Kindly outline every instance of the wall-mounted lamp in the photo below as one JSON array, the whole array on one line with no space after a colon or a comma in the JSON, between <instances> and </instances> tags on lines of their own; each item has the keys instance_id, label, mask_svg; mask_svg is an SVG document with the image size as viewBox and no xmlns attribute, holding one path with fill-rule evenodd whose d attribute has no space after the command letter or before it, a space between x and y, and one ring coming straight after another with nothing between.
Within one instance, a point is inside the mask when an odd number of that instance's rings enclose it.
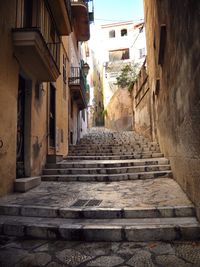
<instances>
[{"instance_id":1,"label":"wall-mounted lamp","mask_svg":"<svg viewBox=\"0 0 200 267\"><path fill-rule=\"evenodd\" d=\"M35 84L35 97L38 99L40 99L41 96L45 94L45 89L44 91L43 83L41 83L37 81Z\"/></svg>"},{"instance_id":2,"label":"wall-mounted lamp","mask_svg":"<svg viewBox=\"0 0 200 267\"><path fill-rule=\"evenodd\" d=\"M86 77L88 75L90 67L89 67L88 63L84 63L82 68L85 75Z\"/></svg>"}]
</instances>

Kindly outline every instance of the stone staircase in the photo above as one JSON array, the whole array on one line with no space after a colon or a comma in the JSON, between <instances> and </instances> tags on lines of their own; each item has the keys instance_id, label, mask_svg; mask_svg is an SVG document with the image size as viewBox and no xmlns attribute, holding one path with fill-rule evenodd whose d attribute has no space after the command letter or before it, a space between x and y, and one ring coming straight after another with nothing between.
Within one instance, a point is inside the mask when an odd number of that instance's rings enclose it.
<instances>
[{"instance_id":1,"label":"stone staircase","mask_svg":"<svg viewBox=\"0 0 200 267\"><path fill-rule=\"evenodd\" d=\"M58 163L48 163L43 172L41 185L23 194L14 194L0 199L0 234L23 236L37 238L95 241L137 241L198 239L200 235L200 226L195 216L195 208L176 182L173 180L169 162L162 154L157 143L149 141L133 132L114 132L102 129L93 129L75 146L71 146L69 154L64 160Z\"/></svg>"},{"instance_id":2,"label":"stone staircase","mask_svg":"<svg viewBox=\"0 0 200 267\"><path fill-rule=\"evenodd\" d=\"M95 133L90 133L83 138L77 146L70 146L69 154L65 160L59 164L48 164L46 169L44 169L42 180L47 181L117 181L126 180L143 179L163 177L173 177L170 168L169 161L163 157L163 155L160 151L158 144L154 142L150 142L144 138L132 132L104 132L99 134Z\"/></svg>"}]
</instances>

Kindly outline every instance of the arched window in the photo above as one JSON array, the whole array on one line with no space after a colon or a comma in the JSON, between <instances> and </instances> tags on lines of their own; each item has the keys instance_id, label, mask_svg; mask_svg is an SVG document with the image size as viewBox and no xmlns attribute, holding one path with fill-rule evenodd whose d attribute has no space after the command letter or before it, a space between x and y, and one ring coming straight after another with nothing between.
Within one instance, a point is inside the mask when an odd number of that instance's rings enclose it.
<instances>
[{"instance_id":1,"label":"arched window","mask_svg":"<svg viewBox=\"0 0 200 267\"><path fill-rule=\"evenodd\" d=\"M127 36L127 29L122 29L121 32L121 36Z\"/></svg>"},{"instance_id":2,"label":"arched window","mask_svg":"<svg viewBox=\"0 0 200 267\"><path fill-rule=\"evenodd\" d=\"M115 38L115 30L111 30L109 33L109 38Z\"/></svg>"}]
</instances>

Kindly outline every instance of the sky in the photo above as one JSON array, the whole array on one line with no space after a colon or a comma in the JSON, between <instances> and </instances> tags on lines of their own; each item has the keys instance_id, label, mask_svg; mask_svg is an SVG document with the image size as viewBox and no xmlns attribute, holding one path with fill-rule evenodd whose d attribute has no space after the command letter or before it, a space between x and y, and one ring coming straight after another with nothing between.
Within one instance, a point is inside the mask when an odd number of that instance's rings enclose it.
<instances>
[{"instance_id":1,"label":"sky","mask_svg":"<svg viewBox=\"0 0 200 267\"><path fill-rule=\"evenodd\" d=\"M106 24L115 22L131 20L135 20L137 21L144 18L143 11L143 0L94 0L94 14L95 24L97 25L102 24Z\"/></svg>"}]
</instances>

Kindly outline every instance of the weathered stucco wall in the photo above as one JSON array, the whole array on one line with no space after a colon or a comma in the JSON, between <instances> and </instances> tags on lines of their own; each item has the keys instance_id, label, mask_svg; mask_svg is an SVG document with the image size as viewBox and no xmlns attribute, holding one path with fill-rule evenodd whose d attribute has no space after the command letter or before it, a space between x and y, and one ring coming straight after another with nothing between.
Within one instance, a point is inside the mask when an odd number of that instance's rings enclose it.
<instances>
[{"instance_id":1,"label":"weathered stucco wall","mask_svg":"<svg viewBox=\"0 0 200 267\"><path fill-rule=\"evenodd\" d=\"M25 96L24 105L24 165L25 177L29 176L40 175L46 161L46 156L48 152L48 143L49 133L48 126L49 114L48 110L49 106L49 84L45 83L38 85L37 77L31 77L16 58L12 38L12 30L15 26L16 18L16 1L12 0L4 2L0 1L0 196L13 191L13 182L16 177L16 158L17 136L18 129L17 128L18 93L19 79L19 75L24 78L25 84L22 90ZM66 97L64 97L63 90L63 83L62 74L55 84L56 92L56 128L59 129L56 141L59 142L57 153L63 155L67 154L68 136L68 88L66 88ZM60 129L63 129L63 143L61 140ZM67 48L62 48L61 59Z\"/></svg>"},{"instance_id":2,"label":"weathered stucco wall","mask_svg":"<svg viewBox=\"0 0 200 267\"><path fill-rule=\"evenodd\" d=\"M6 193L11 191L13 186L13 181L15 177L16 153L16 133L17 105L17 101L16 103L17 95L18 74L19 68L17 62L13 57L11 29L15 23L14 18L15 1L10 0L5 2L1 1L0 4L0 23L1 27L0 34L0 97L0 196Z\"/></svg>"},{"instance_id":3,"label":"weathered stucco wall","mask_svg":"<svg viewBox=\"0 0 200 267\"><path fill-rule=\"evenodd\" d=\"M173 172L175 178L195 204L199 215L200 201L200 123L200 84L199 80L200 74L200 37L199 33L200 23L199 17L200 13L200 1L190 0L166 0L158 1L144 0L146 27L149 81L151 92L155 91L156 79L159 79L160 87L158 89L154 107L157 115L157 133L161 149L170 160ZM164 24L166 26L163 33L160 27Z\"/></svg>"},{"instance_id":4,"label":"weathered stucco wall","mask_svg":"<svg viewBox=\"0 0 200 267\"><path fill-rule=\"evenodd\" d=\"M76 144L78 139L78 126L79 114L79 110L77 105L76 102L72 101L71 101L70 105L73 105L72 106L72 107L70 106L71 113L70 111L69 126L70 132L69 134L73 135L69 138L71 139L72 136L72 138L73 139L69 141L73 144ZM70 98L71 99L71 95Z\"/></svg>"},{"instance_id":5,"label":"weathered stucco wall","mask_svg":"<svg viewBox=\"0 0 200 267\"><path fill-rule=\"evenodd\" d=\"M134 128L136 131L144 136L149 139L152 139L151 130L151 118L150 113L151 97L149 92L147 92L143 97L142 101L136 106L134 115L135 119L135 128Z\"/></svg>"},{"instance_id":6,"label":"weathered stucco wall","mask_svg":"<svg viewBox=\"0 0 200 267\"><path fill-rule=\"evenodd\" d=\"M129 91L125 88L123 89L118 89L112 97L108 105L106 110L105 121L105 127L115 130L131 130L132 128L132 103Z\"/></svg>"},{"instance_id":7,"label":"weathered stucco wall","mask_svg":"<svg viewBox=\"0 0 200 267\"><path fill-rule=\"evenodd\" d=\"M30 130L28 130L25 138L26 140L30 134L30 143L28 138L26 146L28 147L30 145L30 154L25 154L25 163L30 161L30 167L27 168L25 175L28 176L33 176L41 174L42 169L46 163L47 145L48 136L47 117L48 119L47 112L47 108L48 88L47 84L43 84L43 89L40 93L38 98L34 89L35 88L35 84L33 81L33 85L31 95L31 112L29 116L25 117L25 121L26 120L30 121Z\"/></svg>"},{"instance_id":8,"label":"weathered stucco wall","mask_svg":"<svg viewBox=\"0 0 200 267\"><path fill-rule=\"evenodd\" d=\"M57 80L56 83L56 154L59 155L66 155L68 151L68 111L69 95L69 91L67 79L66 78L66 83L63 82L63 68L60 68L61 74ZM67 59L68 59L68 37L63 37L62 40L63 44L61 46L60 61L62 64L64 56L66 58L67 66L69 63Z\"/></svg>"}]
</instances>

